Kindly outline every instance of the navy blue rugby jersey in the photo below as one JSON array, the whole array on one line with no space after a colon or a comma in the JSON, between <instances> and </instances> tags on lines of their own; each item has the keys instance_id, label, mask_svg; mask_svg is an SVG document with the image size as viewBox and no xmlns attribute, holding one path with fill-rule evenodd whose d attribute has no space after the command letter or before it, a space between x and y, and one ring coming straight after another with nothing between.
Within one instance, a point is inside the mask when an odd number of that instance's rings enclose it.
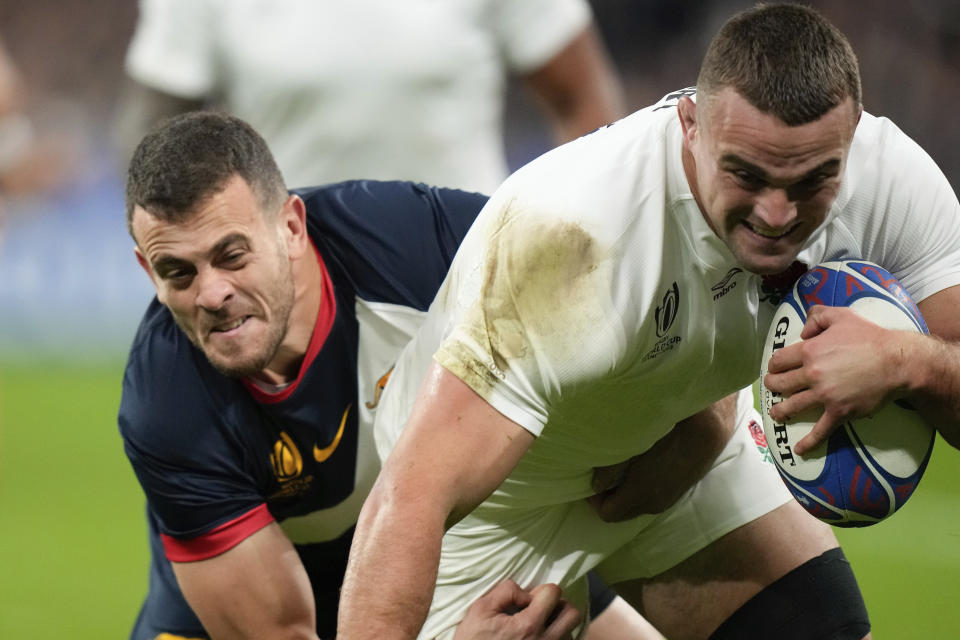
<instances>
[{"instance_id":1,"label":"navy blue rugby jersey","mask_svg":"<svg viewBox=\"0 0 960 640\"><path fill-rule=\"evenodd\" d=\"M125 450L146 495L152 554L150 591L138 624L159 631L187 631L199 628L177 588L169 561L196 561L222 553L272 521L277 521L298 549L317 597L318 630L328 635L334 629L338 594L356 518L379 469L372 433L372 413L396 357L420 323L468 227L487 199L482 195L404 182L353 181L294 191L306 201L308 232L325 273L322 303L308 351L296 381L276 394L267 393L247 382L220 375L178 328L168 310L154 298L144 315L129 354L118 420Z\"/></svg>"}]
</instances>

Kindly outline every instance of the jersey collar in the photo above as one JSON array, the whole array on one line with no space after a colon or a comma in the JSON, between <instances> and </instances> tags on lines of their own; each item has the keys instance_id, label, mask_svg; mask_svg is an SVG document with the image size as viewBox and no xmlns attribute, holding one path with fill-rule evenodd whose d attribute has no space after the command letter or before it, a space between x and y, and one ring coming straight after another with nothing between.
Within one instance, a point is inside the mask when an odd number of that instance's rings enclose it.
<instances>
[{"instance_id":1,"label":"jersey collar","mask_svg":"<svg viewBox=\"0 0 960 640\"><path fill-rule=\"evenodd\" d=\"M275 391L269 391L257 384L251 378L246 377L241 380L244 386L257 401L265 403L278 403L288 398L296 389L319 352L322 348L331 330L336 314L336 302L331 278L320 253L311 239L311 246L321 271L321 302L311 339L296 378L290 383Z\"/></svg>"}]
</instances>

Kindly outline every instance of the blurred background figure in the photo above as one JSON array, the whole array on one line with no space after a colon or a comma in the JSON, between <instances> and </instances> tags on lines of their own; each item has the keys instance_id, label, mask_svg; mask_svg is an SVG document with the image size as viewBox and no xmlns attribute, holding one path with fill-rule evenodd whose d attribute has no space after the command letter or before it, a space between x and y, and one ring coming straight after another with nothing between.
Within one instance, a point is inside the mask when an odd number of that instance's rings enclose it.
<instances>
[{"instance_id":1,"label":"blurred background figure","mask_svg":"<svg viewBox=\"0 0 960 640\"><path fill-rule=\"evenodd\" d=\"M40 135L29 112L30 98L18 67L9 54L2 39L0 39L0 239L2 239L5 214L4 198L12 196L21 196L51 189L67 176L72 160L72 150L65 140L44 133Z\"/></svg>"},{"instance_id":2,"label":"blurred background figure","mask_svg":"<svg viewBox=\"0 0 960 640\"><path fill-rule=\"evenodd\" d=\"M129 276L130 243L116 223L123 206L116 168L105 134L116 99L123 51L132 29L135 7L126 12L110 0L92 0L87 3L20 3L0 1L0 38L3 50L0 75L0 194L4 216L0 254L0 367L12 372L21 364L53 359L65 362L115 360L121 357L150 290ZM83 9L85 28L78 30L70 14Z\"/></svg>"},{"instance_id":3,"label":"blurred background figure","mask_svg":"<svg viewBox=\"0 0 960 640\"><path fill-rule=\"evenodd\" d=\"M129 152L150 126L161 117L205 106L217 106L246 120L266 138L291 186L305 186L352 178L408 179L490 193L508 174L503 135L503 111L508 77L517 77L533 93L551 125L554 143L568 141L624 115L621 87L597 31L586 0L474 0L398 2L375 0L320 2L312 0L141 0L139 19L126 59L126 71L133 80L122 103L118 126L123 147Z\"/></svg>"},{"instance_id":4,"label":"blurred background figure","mask_svg":"<svg viewBox=\"0 0 960 640\"><path fill-rule=\"evenodd\" d=\"M22 91L18 72L0 40L0 194L6 190L4 186L8 175L19 167L30 148L33 135L32 126L27 117L21 113ZM0 226L3 219L2 201L0 201Z\"/></svg>"}]
</instances>

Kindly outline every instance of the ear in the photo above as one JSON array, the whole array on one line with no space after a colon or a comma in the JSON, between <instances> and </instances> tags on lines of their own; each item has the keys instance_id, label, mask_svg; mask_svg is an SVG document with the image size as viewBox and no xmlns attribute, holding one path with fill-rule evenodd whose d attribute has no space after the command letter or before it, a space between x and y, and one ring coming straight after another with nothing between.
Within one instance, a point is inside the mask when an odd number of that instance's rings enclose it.
<instances>
[{"instance_id":1,"label":"ear","mask_svg":"<svg viewBox=\"0 0 960 640\"><path fill-rule=\"evenodd\" d=\"M682 127L684 147L688 149L693 142L698 130L696 115L697 104L688 96L682 96L678 103L678 116Z\"/></svg>"},{"instance_id":2,"label":"ear","mask_svg":"<svg viewBox=\"0 0 960 640\"><path fill-rule=\"evenodd\" d=\"M291 260L298 259L306 253L309 247L309 240L306 223L306 211L305 204L299 196L291 195L285 202L279 215L280 230L287 245L288 255Z\"/></svg>"},{"instance_id":3,"label":"ear","mask_svg":"<svg viewBox=\"0 0 960 640\"><path fill-rule=\"evenodd\" d=\"M135 246L134 251L137 261L141 267L146 273L156 288L158 288L154 272L152 270L148 261L138 246Z\"/></svg>"}]
</instances>

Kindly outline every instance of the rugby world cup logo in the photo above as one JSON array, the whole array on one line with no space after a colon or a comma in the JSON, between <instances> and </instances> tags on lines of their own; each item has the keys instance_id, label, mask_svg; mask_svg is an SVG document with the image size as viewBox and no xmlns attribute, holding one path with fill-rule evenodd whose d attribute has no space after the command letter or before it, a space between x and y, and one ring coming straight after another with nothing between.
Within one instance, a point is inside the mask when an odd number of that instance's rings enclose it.
<instances>
[{"instance_id":1,"label":"rugby world cup logo","mask_svg":"<svg viewBox=\"0 0 960 640\"><path fill-rule=\"evenodd\" d=\"M658 337L664 337L672 325L678 312L679 306L679 291L677 283L674 282L664 295L661 305L657 307L655 311L656 333Z\"/></svg>"},{"instance_id":2,"label":"rugby world cup logo","mask_svg":"<svg viewBox=\"0 0 960 640\"><path fill-rule=\"evenodd\" d=\"M643 362L658 357L669 352L679 345L682 340L681 336L669 335L670 330L678 314L680 302L678 282L673 282L664 294L661 304L657 306L654 313L655 329L657 339L650 349L643 355Z\"/></svg>"},{"instance_id":3,"label":"rugby world cup logo","mask_svg":"<svg viewBox=\"0 0 960 640\"><path fill-rule=\"evenodd\" d=\"M285 432L281 432L278 439L274 444L270 457L271 466L278 481L285 482L296 478L301 472L303 468L303 461L300 453L290 436Z\"/></svg>"}]
</instances>

